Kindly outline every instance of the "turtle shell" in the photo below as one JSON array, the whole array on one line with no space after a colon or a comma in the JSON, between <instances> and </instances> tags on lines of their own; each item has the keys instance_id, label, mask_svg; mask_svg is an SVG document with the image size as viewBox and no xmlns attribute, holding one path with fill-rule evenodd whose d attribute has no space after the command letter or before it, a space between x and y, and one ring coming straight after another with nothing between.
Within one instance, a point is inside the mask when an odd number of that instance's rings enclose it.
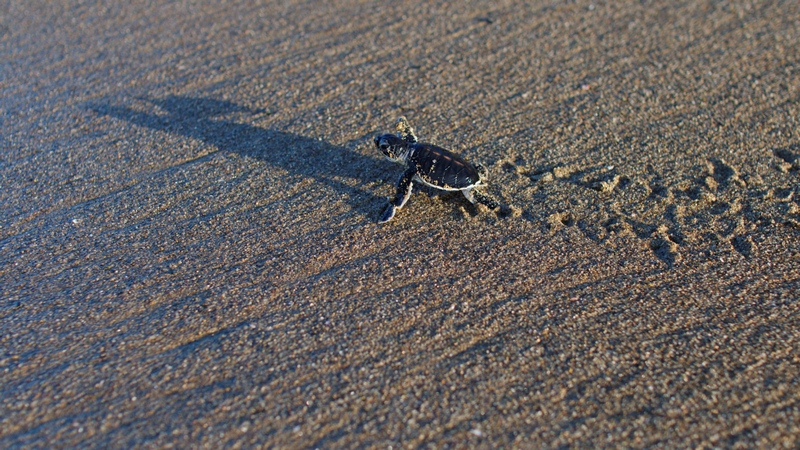
<instances>
[{"instance_id":1,"label":"turtle shell","mask_svg":"<svg viewBox=\"0 0 800 450\"><path fill-rule=\"evenodd\" d=\"M409 157L409 162L417 167L417 175L422 182L438 189L451 190L462 190L479 184L481 180L479 173L475 167L460 156L435 145L424 143L412 144L413 152Z\"/></svg>"}]
</instances>

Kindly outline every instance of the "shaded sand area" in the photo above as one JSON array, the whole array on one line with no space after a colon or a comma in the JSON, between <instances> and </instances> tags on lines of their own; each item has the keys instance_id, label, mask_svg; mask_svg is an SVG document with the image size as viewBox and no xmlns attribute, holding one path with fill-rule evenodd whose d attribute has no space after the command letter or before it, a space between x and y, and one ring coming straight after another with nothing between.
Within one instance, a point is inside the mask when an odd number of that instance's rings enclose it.
<instances>
[{"instance_id":1,"label":"shaded sand area","mask_svg":"<svg viewBox=\"0 0 800 450\"><path fill-rule=\"evenodd\" d=\"M0 447L321 447L725 447L798 448L800 430L800 8L797 2L397 2L345 1L326 2L130 2L2 1L0 11ZM459 194L418 189L390 225L375 224L403 169L381 158L370 139L391 128L405 114L422 140L445 146L490 169L490 192L505 205L499 213L471 205Z\"/></svg>"}]
</instances>

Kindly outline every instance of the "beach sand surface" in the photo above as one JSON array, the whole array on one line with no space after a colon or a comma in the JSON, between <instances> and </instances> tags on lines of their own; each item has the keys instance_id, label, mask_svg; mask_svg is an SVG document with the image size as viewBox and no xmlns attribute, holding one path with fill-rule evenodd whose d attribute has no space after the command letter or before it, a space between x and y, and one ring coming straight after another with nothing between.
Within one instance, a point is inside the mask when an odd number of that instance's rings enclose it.
<instances>
[{"instance_id":1,"label":"beach sand surface","mask_svg":"<svg viewBox=\"0 0 800 450\"><path fill-rule=\"evenodd\" d=\"M798 448L800 441L800 6L797 2L538 1L386 2L343 0L328 2L83 2L0 1L0 448L258 447L285 448L547 448L551 447ZM393 129L399 116L406 116L421 140L451 149L490 171L487 191L503 204L497 211L471 205L462 195L418 187L390 224L376 224L404 168L381 157L371 139Z\"/></svg>"}]
</instances>

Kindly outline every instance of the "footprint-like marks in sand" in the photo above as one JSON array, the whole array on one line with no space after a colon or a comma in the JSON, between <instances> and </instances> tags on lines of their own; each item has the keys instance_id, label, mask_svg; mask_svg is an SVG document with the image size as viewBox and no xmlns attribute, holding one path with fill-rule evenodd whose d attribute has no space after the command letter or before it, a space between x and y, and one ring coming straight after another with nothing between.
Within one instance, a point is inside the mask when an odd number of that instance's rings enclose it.
<instances>
[{"instance_id":1,"label":"footprint-like marks in sand","mask_svg":"<svg viewBox=\"0 0 800 450\"><path fill-rule=\"evenodd\" d=\"M506 162L501 166L504 172L514 174L514 183L522 183L523 189L535 189L533 197L545 203L544 223L553 233L567 227L575 227L599 244L616 237L628 236L639 240L655 257L670 267L681 262L683 249L700 250L709 256L724 253L749 259L757 253L760 237L768 226L785 226L800 229L800 179L800 144L785 148L773 150L769 157L774 159L771 168L752 168L735 166L723 158L709 158L683 173L667 175L651 167L641 173L633 173L611 165L592 167L561 165L524 170L524 161ZM538 211L530 217L536 221Z\"/></svg>"},{"instance_id":2,"label":"footprint-like marks in sand","mask_svg":"<svg viewBox=\"0 0 800 450\"><path fill-rule=\"evenodd\" d=\"M800 144L796 144L787 148L775 149L774 152L775 156L781 160L777 166L778 170L784 173L788 173L790 171L796 171L800 170Z\"/></svg>"},{"instance_id":3,"label":"footprint-like marks in sand","mask_svg":"<svg viewBox=\"0 0 800 450\"><path fill-rule=\"evenodd\" d=\"M658 258L665 262L671 267L679 260L680 262L681 256L678 250L680 239L677 239L675 236L668 233L668 229L666 225L662 225L653 235L653 236L649 243L650 248Z\"/></svg>"}]
</instances>

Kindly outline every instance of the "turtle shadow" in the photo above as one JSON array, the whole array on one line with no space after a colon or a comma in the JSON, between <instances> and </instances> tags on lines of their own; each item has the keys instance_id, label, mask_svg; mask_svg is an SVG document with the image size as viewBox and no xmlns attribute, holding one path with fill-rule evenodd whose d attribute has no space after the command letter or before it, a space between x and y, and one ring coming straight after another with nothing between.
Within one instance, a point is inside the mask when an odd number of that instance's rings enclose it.
<instances>
[{"instance_id":1,"label":"turtle shadow","mask_svg":"<svg viewBox=\"0 0 800 450\"><path fill-rule=\"evenodd\" d=\"M145 112L109 103L91 103L85 107L100 115L116 118L139 126L196 139L214 147L217 151L186 163L196 163L218 152L228 152L265 161L269 166L282 168L291 175L310 178L336 191L337 199L348 201L354 210L369 220L376 218L380 211L380 205L386 200L365 189L355 187L338 180L336 176L357 178L361 186L367 185L379 177L383 170L377 158L368 158L352 150L364 137L349 142L344 146L338 146L322 140L281 131L265 129L249 124L220 117L238 113L255 116L266 113L263 109L253 110L233 102L201 97L170 96L162 98L138 98L155 106L157 111Z\"/></svg>"}]
</instances>

